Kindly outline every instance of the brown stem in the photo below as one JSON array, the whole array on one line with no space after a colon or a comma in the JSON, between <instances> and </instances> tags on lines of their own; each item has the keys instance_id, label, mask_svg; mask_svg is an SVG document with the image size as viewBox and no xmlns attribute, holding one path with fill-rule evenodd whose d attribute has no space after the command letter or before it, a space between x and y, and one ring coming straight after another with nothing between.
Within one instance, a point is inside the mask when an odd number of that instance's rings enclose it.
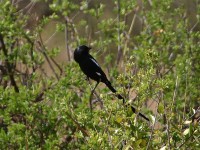
<instances>
[{"instance_id":1,"label":"brown stem","mask_svg":"<svg viewBox=\"0 0 200 150\"><path fill-rule=\"evenodd\" d=\"M7 50L4 42L2 34L0 34L0 41L1 45L0 49L4 50L3 51L3 53L5 57L5 62L7 69L8 74L11 82L11 84L14 88L15 92L19 93L19 89L14 78L14 75L12 69L12 65L9 63Z\"/></svg>"},{"instance_id":2,"label":"brown stem","mask_svg":"<svg viewBox=\"0 0 200 150\"><path fill-rule=\"evenodd\" d=\"M66 113L67 116L75 123L78 128L83 134L85 136L89 136L89 132L88 134L87 130L83 129L85 128L81 126L69 113Z\"/></svg>"},{"instance_id":3,"label":"brown stem","mask_svg":"<svg viewBox=\"0 0 200 150\"><path fill-rule=\"evenodd\" d=\"M38 41L38 43L40 47L38 50L43 54L45 58L49 65L49 66L54 74L57 80L59 80L59 78L52 64L51 63L51 62L45 51L45 48L43 44L41 43L43 42Z\"/></svg>"},{"instance_id":4,"label":"brown stem","mask_svg":"<svg viewBox=\"0 0 200 150\"><path fill-rule=\"evenodd\" d=\"M117 3L117 10L118 10L117 14L118 28L118 51L117 60L117 64L119 64L121 58L122 52L121 45L121 41L120 34L121 36L120 25L120 8L121 10L120 5L120 0L118 0Z\"/></svg>"},{"instance_id":5,"label":"brown stem","mask_svg":"<svg viewBox=\"0 0 200 150\"><path fill-rule=\"evenodd\" d=\"M51 57L50 58L51 60L60 71L60 77L62 75L63 71L62 69L56 61Z\"/></svg>"},{"instance_id":6,"label":"brown stem","mask_svg":"<svg viewBox=\"0 0 200 150\"><path fill-rule=\"evenodd\" d=\"M158 107L160 103L160 99L158 96L157 100L158 98L158 104L157 102L156 110L155 119L152 126L149 140L147 145L146 150L150 149L150 145L152 141L153 136L156 124L158 116Z\"/></svg>"},{"instance_id":7,"label":"brown stem","mask_svg":"<svg viewBox=\"0 0 200 150\"><path fill-rule=\"evenodd\" d=\"M68 28L68 20L66 16L65 23L65 40L67 52L68 60L69 62L71 60L69 47L68 44L68 43L69 38L68 40L69 35L68 31L69 33Z\"/></svg>"}]
</instances>

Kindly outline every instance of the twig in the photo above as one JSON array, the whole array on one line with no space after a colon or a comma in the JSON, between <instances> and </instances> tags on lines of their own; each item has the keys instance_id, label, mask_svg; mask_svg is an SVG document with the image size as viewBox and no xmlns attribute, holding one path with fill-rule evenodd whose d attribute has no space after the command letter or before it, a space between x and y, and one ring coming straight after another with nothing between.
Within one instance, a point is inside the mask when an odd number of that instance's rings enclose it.
<instances>
[{"instance_id":1,"label":"twig","mask_svg":"<svg viewBox=\"0 0 200 150\"><path fill-rule=\"evenodd\" d=\"M34 7L36 2L32 1L29 2L31 3L29 3L23 8L17 11L16 13L20 13L26 10L28 11L25 13L29 13L30 10ZM18 1L17 2L13 5L17 5Z\"/></svg>"},{"instance_id":2,"label":"twig","mask_svg":"<svg viewBox=\"0 0 200 150\"><path fill-rule=\"evenodd\" d=\"M42 98L44 94L47 90L53 89L55 86L56 85L58 84L56 83L48 87L43 89L42 92L37 95L33 102L39 102L43 100L43 98Z\"/></svg>"},{"instance_id":3,"label":"twig","mask_svg":"<svg viewBox=\"0 0 200 150\"><path fill-rule=\"evenodd\" d=\"M191 134L179 147L176 149L180 149L193 135L194 134Z\"/></svg>"},{"instance_id":4,"label":"twig","mask_svg":"<svg viewBox=\"0 0 200 150\"><path fill-rule=\"evenodd\" d=\"M59 78L53 66L51 63L48 56L47 55L45 51L45 46L42 44L42 39L40 35L40 41L38 41L38 43L41 48L38 49L44 56L46 60L47 61L57 80L59 80ZM41 48L43 48L41 49ZM42 50L43 49L43 50Z\"/></svg>"},{"instance_id":5,"label":"twig","mask_svg":"<svg viewBox=\"0 0 200 150\"><path fill-rule=\"evenodd\" d=\"M67 52L68 60L69 62L71 60L69 47L68 45L69 43L68 42L69 38L68 40L69 35L68 30L68 22L69 18L68 20L66 16L65 23L65 40Z\"/></svg>"},{"instance_id":6,"label":"twig","mask_svg":"<svg viewBox=\"0 0 200 150\"><path fill-rule=\"evenodd\" d=\"M50 57L51 61L55 64L60 71L60 77L62 75L63 71L59 64L56 62L54 58Z\"/></svg>"},{"instance_id":7,"label":"twig","mask_svg":"<svg viewBox=\"0 0 200 150\"><path fill-rule=\"evenodd\" d=\"M12 65L9 63L7 51L3 38L2 34L0 34L0 39L1 45L0 49L2 49L5 57L5 63L7 68L8 74L10 78L11 84L14 88L15 90L15 92L19 93L19 89L14 78L14 75L12 69Z\"/></svg>"},{"instance_id":8,"label":"twig","mask_svg":"<svg viewBox=\"0 0 200 150\"><path fill-rule=\"evenodd\" d=\"M88 132L82 127L81 126L70 114L66 112L67 116L77 125L78 129L82 132L84 136L89 136Z\"/></svg>"},{"instance_id":9,"label":"twig","mask_svg":"<svg viewBox=\"0 0 200 150\"><path fill-rule=\"evenodd\" d=\"M171 65L169 69L165 72L162 74L162 78L163 77L171 71L175 65L174 63L173 65Z\"/></svg>"},{"instance_id":10,"label":"twig","mask_svg":"<svg viewBox=\"0 0 200 150\"><path fill-rule=\"evenodd\" d=\"M27 34L23 32L23 34L25 38L30 44L31 45L30 50L30 54L32 63L34 63L34 42L29 38L31 37L27 36ZM34 64L32 67L32 73L30 74L33 74L36 70L37 68Z\"/></svg>"},{"instance_id":11,"label":"twig","mask_svg":"<svg viewBox=\"0 0 200 150\"><path fill-rule=\"evenodd\" d=\"M194 29L199 23L199 21L197 21L192 28L191 28L189 32L192 32Z\"/></svg>"},{"instance_id":12,"label":"twig","mask_svg":"<svg viewBox=\"0 0 200 150\"><path fill-rule=\"evenodd\" d=\"M134 13L131 23L129 30L126 36L126 39L124 47L124 56L127 50L127 46L130 40L130 36L133 30L133 26L134 26L137 15L137 13L139 9L139 7L138 7L134 10L133 11Z\"/></svg>"},{"instance_id":13,"label":"twig","mask_svg":"<svg viewBox=\"0 0 200 150\"><path fill-rule=\"evenodd\" d=\"M151 140L153 136L153 134L155 127L157 119L158 112L158 108L160 101L158 97L158 99L157 110L155 116L155 120L153 124L151 129L151 133L147 146L146 150L148 150L149 149Z\"/></svg>"},{"instance_id":14,"label":"twig","mask_svg":"<svg viewBox=\"0 0 200 150\"><path fill-rule=\"evenodd\" d=\"M188 85L188 71L187 67L185 67L186 69L185 82L185 84L186 88L185 86L184 100L184 105L183 118L184 119L185 118L187 103L187 101L188 97L187 99ZM187 62L186 60L186 65L188 65Z\"/></svg>"},{"instance_id":15,"label":"twig","mask_svg":"<svg viewBox=\"0 0 200 150\"><path fill-rule=\"evenodd\" d=\"M167 120L167 127L166 129L167 131L168 143L169 147L168 145L169 150L171 150L170 136L170 123L168 118Z\"/></svg>"},{"instance_id":16,"label":"twig","mask_svg":"<svg viewBox=\"0 0 200 150\"><path fill-rule=\"evenodd\" d=\"M148 0L150 6L152 7L153 3L152 5L152 0Z\"/></svg>"},{"instance_id":17,"label":"twig","mask_svg":"<svg viewBox=\"0 0 200 150\"><path fill-rule=\"evenodd\" d=\"M75 37L77 42L79 42L77 44L79 45L80 44L80 40L79 36L78 31L75 26L73 22L74 21L66 17L65 20L66 18L67 22L71 24L73 31L75 36L73 37Z\"/></svg>"},{"instance_id":18,"label":"twig","mask_svg":"<svg viewBox=\"0 0 200 150\"><path fill-rule=\"evenodd\" d=\"M121 45L121 41L120 34L121 36L120 25L120 13L121 9L120 4L120 0L117 0L117 11L118 9L117 15L118 29L118 51L117 60L117 64L119 64L122 52Z\"/></svg>"},{"instance_id":19,"label":"twig","mask_svg":"<svg viewBox=\"0 0 200 150\"><path fill-rule=\"evenodd\" d=\"M166 125L167 137L168 141L166 142L168 142L168 146L169 150L171 150L170 136L170 128L169 117L168 119L166 114L167 114L166 110L167 106L165 102L163 96L164 98L163 90L161 93L162 102L164 102L164 114L166 121Z\"/></svg>"},{"instance_id":20,"label":"twig","mask_svg":"<svg viewBox=\"0 0 200 150\"><path fill-rule=\"evenodd\" d=\"M178 76L177 74L176 80L175 87L174 91L173 96L171 107L171 113L173 108L173 107L176 95L178 87Z\"/></svg>"},{"instance_id":21,"label":"twig","mask_svg":"<svg viewBox=\"0 0 200 150\"><path fill-rule=\"evenodd\" d=\"M184 124L185 121L191 119L200 111L200 107L198 107L194 114L192 114L189 118L185 118L182 122L181 124Z\"/></svg>"}]
</instances>

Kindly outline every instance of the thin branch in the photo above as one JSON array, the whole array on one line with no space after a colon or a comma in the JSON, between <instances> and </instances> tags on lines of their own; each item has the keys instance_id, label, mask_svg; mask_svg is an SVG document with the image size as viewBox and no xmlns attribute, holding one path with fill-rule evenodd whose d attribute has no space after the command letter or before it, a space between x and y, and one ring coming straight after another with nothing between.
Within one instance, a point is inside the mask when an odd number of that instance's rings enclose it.
<instances>
[{"instance_id":1,"label":"thin branch","mask_svg":"<svg viewBox=\"0 0 200 150\"><path fill-rule=\"evenodd\" d=\"M184 120L186 112L187 103L188 97L187 99L188 85L188 70L186 66L185 69L186 67L185 81L185 87L184 100L184 105L183 116L183 120ZM186 65L188 65L187 62L186 60Z\"/></svg>"},{"instance_id":2,"label":"thin branch","mask_svg":"<svg viewBox=\"0 0 200 150\"><path fill-rule=\"evenodd\" d=\"M29 3L23 8L19 10L17 10L19 11L15 13L20 13L26 10L28 11L25 13L30 13L30 10L35 6L36 2L32 1L29 2L31 3ZM18 2L17 2L13 5L17 5Z\"/></svg>"},{"instance_id":3,"label":"thin branch","mask_svg":"<svg viewBox=\"0 0 200 150\"><path fill-rule=\"evenodd\" d=\"M5 57L5 63L7 68L8 74L10 78L11 84L14 88L15 90L15 92L19 93L19 89L14 78L14 75L12 69L12 65L9 63L7 51L3 38L2 34L0 34L0 39L1 45L0 49L2 49Z\"/></svg>"},{"instance_id":4,"label":"thin branch","mask_svg":"<svg viewBox=\"0 0 200 150\"><path fill-rule=\"evenodd\" d=\"M67 17L64 18L68 20L66 21L71 24L70 25L72 26L73 34L74 32L74 37L75 37L77 42L79 42L77 44L79 45L80 44L80 40L79 36L78 31L75 26L75 24L74 24L72 19L70 19Z\"/></svg>"},{"instance_id":5,"label":"thin branch","mask_svg":"<svg viewBox=\"0 0 200 150\"><path fill-rule=\"evenodd\" d=\"M160 101L158 97L158 102L157 106L156 110L157 108L155 116L155 120L153 124L151 129L151 133L147 146L146 150L148 150L150 146L150 143L152 139L155 127L157 119L158 113L158 108Z\"/></svg>"},{"instance_id":6,"label":"thin branch","mask_svg":"<svg viewBox=\"0 0 200 150\"><path fill-rule=\"evenodd\" d=\"M193 135L194 134L191 134L179 147L176 149L180 149Z\"/></svg>"},{"instance_id":7,"label":"thin branch","mask_svg":"<svg viewBox=\"0 0 200 150\"><path fill-rule=\"evenodd\" d=\"M47 44L53 37L54 39L54 36L59 32L55 31L48 39L44 41L44 44Z\"/></svg>"},{"instance_id":8,"label":"thin branch","mask_svg":"<svg viewBox=\"0 0 200 150\"><path fill-rule=\"evenodd\" d=\"M167 130L166 128L167 132L168 143L169 147L168 145L169 150L171 150L170 136L170 123L168 118L167 120Z\"/></svg>"},{"instance_id":9,"label":"thin branch","mask_svg":"<svg viewBox=\"0 0 200 150\"><path fill-rule=\"evenodd\" d=\"M66 16L65 23L65 40L67 52L68 60L69 62L71 59L70 54L70 50L68 45L70 44L68 42L69 38L68 40L69 36L68 25L68 20L69 20Z\"/></svg>"},{"instance_id":10,"label":"thin branch","mask_svg":"<svg viewBox=\"0 0 200 150\"><path fill-rule=\"evenodd\" d=\"M148 0L149 5L152 7L153 3L152 4L152 0Z\"/></svg>"},{"instance_id":11,"label":"thin branch","mask_svg":"<svg viewBox=\"0 0 200 150\"><path fill-rule=\"evenodd\" d=\"M49 57L50 59L60 71L60 75L62 75L63 71L62 69L56 61L51 57ZM41 36L40 35L40 39L41 43L39 43L41 47L45 50L46 50L46 49L43 43Z\"/></svg>"},{"instance_id":12,"label":"thin branch","mask_svg":"<svg viewBox=\"0 0 200 150\"><path fill-rule=\"evenodd\" d=\"M121 36L120 25L120 13L121 9L120 4L120 0L117 0L117 11L118 9L117 15L118 29L118 51L117 60L117 64L119 64L121 57L122 53L121 44L121 39L120 34Z\"/></svg>"},{"instance_id":13,"label":"thin branch","mask_svg":"<svg viewBox=\"0 0 200 150\"><path fill-rule=\"evenodd\" d=\"M133 16L131 24L128 32L126 36L127 37L125 42L124 51L124 55L126 53L128 42L129 44L130 38L130 34L131 34L133 30L133 26L134 26L137 15L137 10L138 12L139 8L138 6L135 11L133 12L135 12Z\"/></svg>"},{"instance_id":14,"label":"thin branch","mask_svg":"<svg viewBox=\"0 0 200 150\"><path fill-rule=\"evenodd\" d=\"M189 118L185 118L182 122L181 124L184 124L185 121L191 119L200 111L200 107L198 107L194 114L192 114Z\"/></svg>"},{"instance_id":15,"label":"thin branch","mask_svg":"<svg viewBox=\"0 0 200 150\"><path fill-rule=\"evenodd\" d=\"M41 92L42 93L39 93L33 101L34 102L39 102L43 100L43 98L42 98L46 91L49 90L53 89L57 84L58 83L56 83L52 85L43 89Z\"/></svg>"},{"instance_id":16,"label":"thin branch","mask_svg":"<svg viewBox=\"0 0 200 150\"><path fill-rule=\"evenodd\" d=\"M196 21L196 22L193 26L189 31L190 32L192 32L199 23L199 21Z\"/></svg>"},{"instance_id":17,"label":"thin branch","mask_svg":"<svg viewBox=\"0 0 200 150\"><path fill-rule=\"evenodd\" d=\"M175 65L174 63L173 65L171 65L169 69L165 72L162 74L162 78L163 77L171 71Z\"/></svg>"},{"instance_id":18,"label":"thin branch","mask_svg":"<svg viewBox=\"0 0 200 150\"><path fill-rule=\"evenodd\" d=\"M60 71L60 77L62 75L63 71L59 64L53 59L55 58L50 57L51 61L55 64Z\"/></svg>"},{"instance_id":19,"label":"thin branch","mask_svg":"<svg viewBox=\"0 0 200 150\"><path fill-rule=\"evenodd\" d=\"M57 79L58 81L59 79L59 78L52 64L51 63L51 62L45 51L46 50L44 44L43 46L41 35L40 37L40 41L38 41L38 43L40 47L38 50L43 54L50 67L54 74ZM42 48L42 49L41 50L41 48Z\"/></svg>"},{"instance_id":20,"label":"thin branch","mask_svg":"<svg viewBox=\"0 0 200 150\"><path fill-rule=\"evenodd\" d=\"M173 96L171 107L171 113L173 108L173 107L176 95L178 87L178 76L177 74L176 80L175 87L174 91Z\"/></svg>"},{"instance_id":21,"label":"thin branch","mask_svg":"<svg viewBox=\"0 0 200 150\"><path fill-rule=\"evenodd\" d=\"M168 117L167 119L167 117L166 113L167 115L166 108L167 110L167 105L165 101L164 100L164 94L162 90L161 95L162 101L164 104L164 113L166 124L167 138L168 146L169 150L171 150L170 136L170 121Z\"/></svg>"},{"instance_id":22,"label":"thin branch","mask_svg":"<svg viewBox=\"0 0 200 150\"><path fill-rule=\"evenodd\" d=\"M85 136L89 136L89 133L86 131L88 130L86 130L82 127L81 126L70 114L66 112L66 115L75 123L78 128L83 134Z\"/></svg>"}]
</instances>

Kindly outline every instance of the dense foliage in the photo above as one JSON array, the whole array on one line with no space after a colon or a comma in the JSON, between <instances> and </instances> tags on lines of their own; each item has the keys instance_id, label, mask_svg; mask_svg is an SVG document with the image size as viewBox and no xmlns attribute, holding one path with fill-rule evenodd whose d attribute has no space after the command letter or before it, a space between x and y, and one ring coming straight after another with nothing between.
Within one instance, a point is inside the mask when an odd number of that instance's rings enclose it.
<instances>
[{"instance_id":1,"label":"dense foliage","mask_svg":"<svg viewBox=\"0 0 200 150\"><path fill-rule=\"evenodd\" d=\"M127 149L197 149L200 145L200 128L198 114L200 110L200 36L200 26L199 22L200 6L198 0L194 1L196 9L195 23L192 24L185 5L181 3L177 4L171 0L162 1L156 0L150 1L118 0L113 0L109 9L106 2L82 0L80 4L73 0L53 0L48 2L42 1L48 5L49 14L38 19L37 26L29 28L26 24L31 18L11 0L0 0L0 7L0 123L0 149ZM93 97L97 102L93 104L92 111L89 105L89 101L91 90L95 83L91 81L90 86L76 63L72 59L73 49L81 44L91 45L94 49L93 54L101 63L113 84L126 98L128 103L135 106L138 110L148 116L151 121L147 122L134 114L111 94L103 85L99 87ZM54 58L61 52L59 48L49 49L43 40L42 34L45 26L52 21L56 22L56 32L65 33L66 47L68 62L64 65ZM48 74L45 70L44 63L48 66L52 73ZM113 12L111 16L105 13L108 9ZM29 7L35 4L40 2L31 1ZM139 29L135 31L136 24L139 24Z\"/></svg>"}]
</instances>

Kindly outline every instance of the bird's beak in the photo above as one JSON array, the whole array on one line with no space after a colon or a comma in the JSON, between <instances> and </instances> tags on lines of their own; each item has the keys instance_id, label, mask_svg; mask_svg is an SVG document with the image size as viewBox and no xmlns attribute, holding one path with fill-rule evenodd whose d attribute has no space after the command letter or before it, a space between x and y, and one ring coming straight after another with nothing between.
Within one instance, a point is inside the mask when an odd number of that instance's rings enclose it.
<instances>
[{"instance_id":1,"label":"bird's beak","mask_svg":"<svg viewBox=\"0 0 200 150\"><path fill-rule=\"evenodd\" d=\"M92 47L88 47L88 50L92 49Z\"/></svg>"}]
</instances>

